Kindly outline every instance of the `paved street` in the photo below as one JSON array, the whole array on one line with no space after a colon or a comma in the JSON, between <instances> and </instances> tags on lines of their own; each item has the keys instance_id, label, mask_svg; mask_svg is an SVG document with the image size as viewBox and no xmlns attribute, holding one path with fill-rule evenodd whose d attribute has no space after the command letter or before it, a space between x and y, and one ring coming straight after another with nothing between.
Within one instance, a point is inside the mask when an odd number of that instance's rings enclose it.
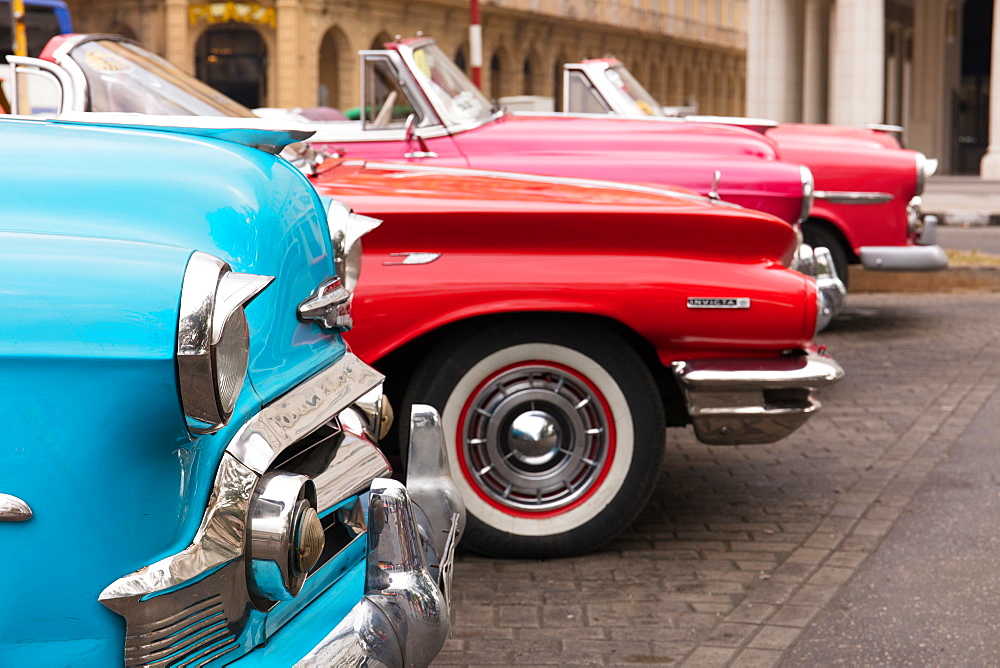
<instances>
[{"instance_id":1,"label":"paved street","mask_svg":"<svg viewBox=\"0 0 1000 668\"><path fill-rule=\"evenodd\" d=\"M995 558L1000 541L1000 465L994 452L1000 417L1000 348L994 343L1000 330L1000 302L994 294L851 294L847 313L820 337L849 373L842 383L823 394L824 411L789 439L768 446L714 447L698 445L689 432L673 430L659 485L649 506L630 530L597 553L578 558L540 562L489 560L467 553L460 555L455 582L454 634L434 665L644 665L725 666L888 665L1000 665L1000 636L996 612L1000 580Z\"/></svg>"}]
</instances>

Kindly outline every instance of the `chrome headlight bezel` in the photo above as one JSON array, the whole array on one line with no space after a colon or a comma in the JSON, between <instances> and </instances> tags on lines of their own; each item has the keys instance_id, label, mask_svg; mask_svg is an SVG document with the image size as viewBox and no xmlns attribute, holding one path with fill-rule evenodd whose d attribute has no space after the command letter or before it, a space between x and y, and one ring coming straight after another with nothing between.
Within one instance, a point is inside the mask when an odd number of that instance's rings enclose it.
<instances>
[{"instance_id":1,"label":"chrome headlight bezel","mask_svg":"<svg viewBox=\"0 0 1000 668\"><path fill-rule=\"evenodd\" d=\"M915 196L923 195L927 180L936 173L940 162L936 159L929 159L921 152L915 151L915 171L916 175Z\"/></svg>"},{"instance_id":2,"label":"chrome headlight bezel","mask_svg":"<svg viewBox=\"0 0 1000 668\"><path fill-rule=\"evenodd\" d=\"M807 221L812 210L815 198L815 182L814 177L810 169L804 165L800 165L800 177L802 185L802 205L798 221L800 223Z\"/></svg>"},{"instance_id":3,"label":"chrome headlight bezel","mask_svg":"<svg viewBox=\"0 0 1000 668\"><path fill-rule=\"evenodd\" d=\"M362 248L361 237L378 227L383 221L355 213L351 208L342 202L332 199L328 201L327 220L334 256L336 274L341 280L342 286L352 295L355 291L361 270L362 260Z\"/></svg>"},{"instance_id":4,"label":"chrome headlight bezel","mask_svg":"<svg viewBox=\"0 0 1000 668\"><path fill-rule=\"evenodd\" d=\"M249 361L249 338L244 307L273 281L273 277L233 272L228 264L215 256L195 251L189 260L184 276L181 295L176 340L176 359L180 397L188 428L194 434L214 433L228 423L245 380Z\"/></svg>"}]
</instances>

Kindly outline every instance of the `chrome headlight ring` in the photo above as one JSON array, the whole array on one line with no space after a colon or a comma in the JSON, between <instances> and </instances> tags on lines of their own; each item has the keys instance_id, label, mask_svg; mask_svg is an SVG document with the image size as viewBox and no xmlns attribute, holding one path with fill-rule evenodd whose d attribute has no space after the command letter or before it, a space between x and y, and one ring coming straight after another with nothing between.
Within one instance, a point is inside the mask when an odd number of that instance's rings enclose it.
<instances>
[{"instance_id":1,"label":"chrome headlight ring","mask_svg":"<svg viewBox=\"0 0 1000 668\"><path fill-rule=\"evenodd\" d=\"M246 377L249 360L249 337L244 307L272 282L274 277L232 272L228 264L216 257L202 252L194 252L185 271L181 295L176 344L176 355L181 402L189 429L194 434L213 433L223 427L231 416Z\"/></svg>"},{"instance_id":2,"label":"chrome headlight ring","mask_svg":"<svg viewBox=\"0 0 1000 668\"><path fill-rule=\"evenodd\" d=\"M813 207L815 196L815 182L814 177L810 169L804 165L800 165L800 176L802 184L802 206L798 222L802 223L808 220L811 211Z\"/></svg>"}]
</instances>

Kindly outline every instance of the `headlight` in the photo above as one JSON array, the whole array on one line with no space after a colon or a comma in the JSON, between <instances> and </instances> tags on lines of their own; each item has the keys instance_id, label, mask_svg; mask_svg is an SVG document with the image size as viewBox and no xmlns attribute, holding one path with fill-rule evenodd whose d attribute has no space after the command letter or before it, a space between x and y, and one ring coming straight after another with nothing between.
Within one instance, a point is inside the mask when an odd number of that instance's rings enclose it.
<instances>
[{"instance_id":1,"label":"headlight","mask_svg":"<svg viewBox=\"0 0 1000 668\"><path fill-rule=\"evenodd\" d=\"M347 205L335 200L329 200L328 215L328 222L334 253L334 259L337 275L341 280L342 285L348 292L353 294L360 274L362 261L362 250L361 237L381 224L380 220L354 213Z\"/></svg>"},{"instance_id":2,"label":"headlight","mask_svg":"<svg viewBox=\"0 0 1000 668\"><path fill-rule=\"evenodd\" d=\"M916 186L915 195L922 195L926 184L926 180L935 174L939 164L937 159L928 159L922 152L915 152L916 166Z\"/></svg>"},{"instance_id":3,"label":"headlight","mask_svg":"<svg viewBox=\"0 0 1000 668\"><path fill-rule=\"evenodd\" d=\"M267 610L276 601L288 600L298 595L309 573L316 565L323 551L325 540L323 528L317 514L317 500L315 484L310 478L304 475L275 470L266 473L262 476L252 496L250 508L248 583L253 594L259 599L257 606Z\"/></svg>"},{"instance_id":4,"label":"headlight","mask_svg":"<svg viewBox=\"0 0 1000 668\"><path fill-rule=\"evenodd\" d=\"M213 433L226 424L231 416L246 377L249 355L249 336L244 307L272 281L274 277L232 272L229 265L216 257L196 251L191 257L185 272L181 296L176 348L179 384L182 404L189 428L195 434Z\"/></svg>"},{"instance_id":5,"label":"headlight","mask_svg":"<svg viewBox=\"0 0 1000 668\"><path fill-rule=\"evenodd\" d=\"M813 175L810 169L804 165L800 165L800 175L802 183L802 208L800 212L799 222L805 222L808 218L813 206L815 190L815 184Z\"/></svg>"}]
</instances>

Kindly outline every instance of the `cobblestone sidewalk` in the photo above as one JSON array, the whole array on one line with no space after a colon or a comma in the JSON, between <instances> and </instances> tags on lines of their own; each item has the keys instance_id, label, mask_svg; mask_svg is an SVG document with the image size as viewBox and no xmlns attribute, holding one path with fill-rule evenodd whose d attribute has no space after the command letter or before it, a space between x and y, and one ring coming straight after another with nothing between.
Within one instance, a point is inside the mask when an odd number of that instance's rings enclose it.
<instances>
[{"instance_id":1,"label":"cobblestone sidewalk","mask_svg":"<svg viewBox=\"0 0 1000 668\"><path fill-rule=\"evenodd\" d=\"M767 446L709 447L698 444L687 431L672 430L662 475L652 501L631 529L599 552L579 558L540 562L490 560L468 553L460 554L455 577L454 633L435 666L672 665L697 666L777 666L785 652L882 540L932 469L998 386L1000 352L994 344L1000 327L1000 301L990 294L850 295L848 312L820 337L847 372L846 379L823 395L824 410L791 438Z\"/></svg>"}]
</instances>

